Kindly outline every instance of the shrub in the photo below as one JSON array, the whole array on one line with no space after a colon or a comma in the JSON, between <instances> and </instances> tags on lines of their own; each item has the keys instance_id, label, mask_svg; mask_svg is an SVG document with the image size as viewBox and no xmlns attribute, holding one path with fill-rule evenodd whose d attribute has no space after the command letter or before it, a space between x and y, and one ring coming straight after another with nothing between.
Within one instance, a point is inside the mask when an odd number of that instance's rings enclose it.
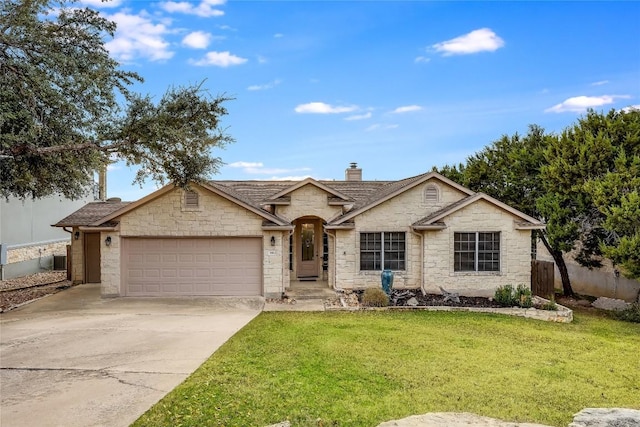
<instances>
[{"instance_id":1,"label":"shrub","mask_svg":"<svg viewBox=\"0 0 640 427\"><path fill-rule=\"evenodd\" d=\"M615 313L616 317L621 320L636 323L640 323L640 303L634 303L628 308Z\"/></svg>"},{"instance_id":2,"label":"shrub","mask_svg":"<svg viewBox=\"0 0 640 427\"><path fill-rule=\"evenodd\" d=\"M389 298L383 290L379 288L367 288L364 292L362 296L362 302L363 306L372 307L385 307L389 305Z\"/></svg>"},{"instance_id":3,"label":"shrub","mask_svg":"<svg viewBox=\"0 0 640 427\"><path fill-rule=\"evenodd\" d=\"M545 302L540 308L543 310L553 311L557 311L558 309L557 305L555 301L555 297L551 294L549 301Z\"/></svg>"},{"instance_id":4,"label":"shrub","mask_svg":"<svg viewBox=\"0 0 640 427\"><path fill-rule=\"evenodd\" d=\"M518 285L517 290L511 285L505 285L497 288L494 295L494 300L499 304L505 307L512 307L516 306L524 308L529 308L533 306L532 294L530 289L523 285Z\"/></svg>"},{"instance_id":5,"label":"shrub","mask_svg":"<svg viewBox=\"0 0 640 427\"><path fill-rule=\"evenodd\" d=\"M514 288L510 285L504 285L506 286L501 286L496 289L494 296L495 301L502 306L507 307L511 307L517 305L517 301L514 297Z\"/></svg>"},{"instance_id":6,"label":"shrub","mask_svg":"<svg viewBox=\"0 0 640 427\"><path fill-rule=\"evenodd\" d=\"M529 308L533 306L533 303L531 290L523 285L518 285L516 293L517 303L520 307L525 308Z\"/></svg>"}]
</instances>

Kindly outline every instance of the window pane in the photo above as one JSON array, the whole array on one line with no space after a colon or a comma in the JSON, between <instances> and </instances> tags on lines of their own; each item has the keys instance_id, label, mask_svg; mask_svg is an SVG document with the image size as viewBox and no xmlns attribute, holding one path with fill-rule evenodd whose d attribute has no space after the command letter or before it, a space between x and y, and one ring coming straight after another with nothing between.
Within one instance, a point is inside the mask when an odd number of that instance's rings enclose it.
<instances>
[{"instance_id":1,"label":"window pane","mask_svg":"<svg viewBox=\"0 0 640 427\"><path fill-rule=\"evenodd\" d=\"M478 271L500 271L500 232L493 232L489 233L483 232L478 234Z\"/></svg>"},{"instance_id":2,"label":"window pane","mask_svg":"<svg viewBox=\"0 0 640 427\"><path fill-rule=\"evenodd\" d=\"M405 270L405 247L406 245L404 232L388 232L384 234L385 246L384 257L384 268L394 270Z\"/></svg>"},{"instance_id":3,"label":"window pane","mask_svg":"<svg viewBox=\"0 0 640 427\"><path fill-rule=\"evenodd\" d=\"M476 233L454 233L454 271L475 271L475 251L476 241L475 243Z\"/></svg>"},{"instance_id":4,"label":"window pane","mask_svg":"<svg viewBox=\"0 0 640 427\"><path fill-rule=\"evenodd\" d=\"M381 238L382 238L381 233L360 233L360 270L377 270L381 269L381 247L382 243Z\"/></svg>"}]
</instances>

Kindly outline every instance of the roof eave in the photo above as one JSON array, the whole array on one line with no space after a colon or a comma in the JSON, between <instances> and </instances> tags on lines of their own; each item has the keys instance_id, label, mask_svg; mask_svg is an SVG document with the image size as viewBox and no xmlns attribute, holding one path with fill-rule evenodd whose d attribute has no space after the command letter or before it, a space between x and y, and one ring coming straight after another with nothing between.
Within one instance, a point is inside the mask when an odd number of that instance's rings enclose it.
<instances>
[{"instance_id":1,"label":"roof eave","mask_svg":"<svg viewBox=\"0 0 640 427\"><path fill-rule=\"evenodd\" d=\"M546 228L546 224L516 224L515 229L518 230L543 230Z\"/></svg>"},{"instance_id":2,"label":"roof eave","mask_svg":"<svg viewBox=\"0 0 640 427\"><path fill-rule=\"evenodd\" d=\"M293 231L295 227L292 225L263 225L261 230L270 231Z\"/></svg>"},{"instance_id":3,"label":"roof eave","mask_svg":"<svg viewBox=\"0 0 640 427\"><path fill-rule=\"evenodd\" d=\"M350 223L346 224L332 224L334 225L329 224L324 226L324 229L329 230L347 230L354 229L356 224Z\"/></svg>"}]
</instances>

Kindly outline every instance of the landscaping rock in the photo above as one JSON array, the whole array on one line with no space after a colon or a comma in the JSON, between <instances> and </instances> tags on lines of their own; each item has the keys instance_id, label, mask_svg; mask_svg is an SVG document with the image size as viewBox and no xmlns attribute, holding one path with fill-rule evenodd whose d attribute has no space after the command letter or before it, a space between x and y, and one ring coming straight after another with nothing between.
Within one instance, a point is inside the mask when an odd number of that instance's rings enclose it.
<instances>
[{"instance_id":1,"label":"landscaping rock","mask_svg":"<svg viewBox=\"0 0 640 427\"><path fill-rule=\"evenodd\" d=\"M377 427L472 427L551 427L539 424L507 422L492 418L477 415L469 413L428 413L428 414L412 416L407 418L382 423Z\"/></svg>"},{"instance_id":2,"label":"landscaping rock","mask_svg":"<svg viewBox=\"0 0 640 427\"><path fill-rule=\"evenodd\" d=\"M406 301L405 305L415 307L416 305L417 307L419 303L418 301L415 297L413 297Z\"/></svg>"},{"instance_id":3,"label":"landscaping rock","mask_svg":"<svg viewBox=\"0 0 640 427\"><path fill-rule=\"evenodd\" d=\"M574 415L574 420L568 427L640 427L640 410L621 408L586 408Z\"/></svg>"},{"instance_id":4,"label":"landscaping rock","mask_svg":"<svg viewBox=\"0 0 640 427\"><path fill-rule=\"evenodd\" d=\"M605 297L601 297L592 303L593 307L606 310L613 311L621 311L629 308L631 304L623 300L619 299L614 299Z\"/></svg>"},{"instance_id":5,"label":"landscaping rock","mask_svg":"<svg viewBox=\"0 0 640 427\"><path fill-rule=\"evenodd\" d=\"M291 427L291 425L289 421L286 421L282 422L274 424L265 427Z\"/></svg>"}]
</instances>

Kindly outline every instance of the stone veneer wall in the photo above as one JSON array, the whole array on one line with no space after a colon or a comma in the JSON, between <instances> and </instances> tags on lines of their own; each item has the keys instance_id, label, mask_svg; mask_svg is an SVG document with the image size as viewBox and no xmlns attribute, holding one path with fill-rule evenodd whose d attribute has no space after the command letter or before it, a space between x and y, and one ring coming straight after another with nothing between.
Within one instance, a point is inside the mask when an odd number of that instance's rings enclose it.
<instances>
[{"instance_id":1,"label":"stone veneer wall","mask_svg":"<svg viewBox=\"0 0 640 427\"><path fill-rule=\"evenodd\" d=\"M465 197L464 193L437 180L432 179L381 204L374 208L359 215L355 219L355 230L340 230L336 231L337 240L335 250L335 271L330 271L330 278L333 273L335 287L349 289L354 288L377 287L381 286L380 271L360 271L360 232L405 232L406 242L405 252L406 260L406 271L394 271L394 288L420 288L423 281L422 246L422 236L411 231L411 224ZM431 202L425 200L424 194L427 187L435 184L438 190L438 200Z\"/></svg>"},{"instance_id":2,"label":"stone veneer wall","mask_svg":"<svg viewBox=\"0 0 640 427\"><path fill-rule=\"evenodd\" d=\"M279 296L284 289L283 265L283 253L282 232L263 232L262 227L263 218L221 197L196 187L194 188L200 195L199 209L183 209L183 190L176 189L120 217L120 233L108 232L102 234L101 241L109 234L113 239L110 247L102 246L102 294L111 295L121 294L120 281L120 258L121 238L130 236L145 237L223 237L228 236L263 237L263 287L265 296L277 294ZM276 239L276 246L271 246L270 241L272 234Z\"/></svg>"},{"instance_id":3,"label":"stone veneer wall","mask_svg":"<svg viewBox=\"0 0 640 427\"><path fill-rule=\"evenodd\" d=\"M291 201L290 205L286 206L276 206L276 211L278 216L285 218L291 221L304 216L315 216L327 221L342 213L342 206L329 206L327 196L329 194L314 185L308 184L290 193Z\"/></svg>"},{"instance_id":4,"label":"stone veneer wall","mask_svg":"<svg viewBox=\"0 0 640 427\"><path fill-rule=\"evenodd\" d=\"M80 283L84 282L84 237L81 231L78 239L71 238L71 255L72 259L71 266L72 271L71 274L71 279L74 284ZM74 227L73 231L74 233L79 230Z\"/></svg>"},{"instance_id":5,"label":"stone veneer wall","mask_svg":"<svg viewBox=\"0 0 640 427\"><path fill-rule=\"evenodd\" d=\"M433 293L440 293L440 286L451 292L458 292L463 295L490 297L494 295L496 287L509 284L515 286L521 284L530 286L531 230L516 230L513 215L494 206L487 202L481 200L464 208L445 218L447 228L443 230L425 232L424 247L425 291ZM501 272L454 272L454 232L475 232L501 232Z\"/></svg>"},{"instance_id":6,"label":"stone veneer wall","mask_svg":"<svg viewBox=\"0 0 640 427\"><path fill-rule=\"evenodd\" d=\"M30 260L37 259L41 257L49 257L53 255L66 255L66 247L69 242L69 239L62 239L62 240L51 242L45 242L11 248L7 249L7 264L17 263Z\"/></svg>"}]
</instances>

